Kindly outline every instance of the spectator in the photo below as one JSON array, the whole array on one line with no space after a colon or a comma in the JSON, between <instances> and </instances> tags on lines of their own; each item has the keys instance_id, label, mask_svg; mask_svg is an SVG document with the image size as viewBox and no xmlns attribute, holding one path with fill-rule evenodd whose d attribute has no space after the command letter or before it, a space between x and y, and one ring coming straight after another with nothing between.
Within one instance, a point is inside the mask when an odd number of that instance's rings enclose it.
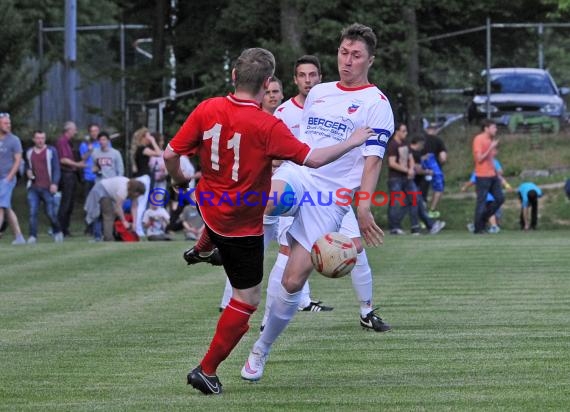
<instances>
[{"instance_id":1,"label":"spectator","mask_svg":"<svg viewBox=\"0 0 570 412\"><path fill-rule=\"evenodd\" d=\"M531 182L522 182L517 189L519 199L521 203L520 220L520 224L521 230L536 230L538 214L538 199L543 196L542 190L535 184Z\"/></svg>"},{"instance_id":2,"label":"spectator","mask_svg":"<svg viewBox=\"0 0 570 412\"><path fill-rule=\"evenodd\" d=\"M389 171L388 178L388 185L390 193L390 198L388 210L389 225L391 234L401 235L405 233L401 227L401 222L405 214L408 209L411 222L411 233L415 235L420 235L420 219L422 220L431 234L439 233L445 226L445 222L439 221L433 221L426 213L421 194L415 184L414 178L416 167L411 148L405 142L408 133L406 124L398 124L395 133L389 142L387 150Z\"/></svg>"},{"instance_id":3,"label":"spectator","mask_svg":"<svg viewBox=\"0 0 570 412\"><path fill-rule=\"evenodd\" d=\"M570 179L567 179L565 185L565 192L567 196L568 199L570 199Z\"/></svg>"},{"instance_id":4,"label":"spectator","mask_svg":"<svg viewBox=\"0 0 570 412\"><path fill-rule=\"evenodd\" d=\"M0 113L0 228L3 224L5 217L10 224L14 233L15 238L12 243L14 245L20 245L26 243L20 228L17 216L11 207L12 194L17 182L16 175L20 167L22 159L22 147L20 139L11 132L11 122L9 113Z\"/></svg>"},{"instance_id":5,"label":"spectator","mask_svg":"<svg viewBox=\"0 0 570 412\"><path fill-rule=\"evenodd\" d=\"M431 218L436 218L440 217L440 212L436 210L443 193L445 185L444 175L442 167L447 161L447 150L444 142L438 135L437 123L431 123L427 126L422 159L424 162L424 168L428 168L433 170L431 185L433 189L433 193L428 213ZM428 197L430 181L424 179L420 188L423 197L428 203Z\"/></svg>"},{"instance_id":6,"label":"spectator","mask_svg":"<svg viewBox=\"0 0 570 412\"><path fill-rule=\"evenodd\" d=\"M61 193L61 201L58 212L58 220L62 231L65 237L71 236L70 229L70 223L71 217L74 207L74 201L77 182L77 172L86 167L83 160L77 161L74 155L72 141L73 137L77 134L77 128L74 122L69 121L64 124L62 136L56 141L56 146L61 167L61 177L59 186Z\"/></svg>"},{"instance_id":7,"label":"spectator","mask_svg":"<svg viewBox=\"0 0 570 412\"><path fill-rule=\"evenodd\" d=\"M166 209L151 202L149 208L143 213L143 225L148 241L168 241L172 239L166 233L166 228L169 223L170 217Z\"/></svg>"},{"instance_id":8,"label":"spectator","mask_svg":"<svg viewBox=\"0 0 570 412\"><path fill-rule=\"evenodd\" d=\"M131 199L131 211L133 218L133 227L135 226L137 213L137 198L144 194L145 190L144 184L136 179L132 179L122 176L117 176L104 179L96 183L87 198L84 207L86 214L86 222L93 225L94 241L110 241L114 240L113 229L115 220L118 218L126 229L131 228L131 223L127 221L123 207L124 200Z\"/></svg>"},{"instance_id":9,"label":"spectator","mask_svg":"<svg viewBox=\"0 0 570 412\"><path fill-rule=\"evenodd\" d=\"M92 155L95 150L100 148L98 140L98 135L100 131L100 126L93 123L88 125L88 133L85 137L84 141L79 145L79 152L81 159L85 162L85 166L83 169L82 178L83 182L83 192L85 200L95 183L97 176L94 170L94 161Z\"/></svg>"},{"instance_id":10,"label":"spectator","mask_svg":"<svg viewBox=\"0 0 570 412\"><path fill-rule=\"evenodd\" d=\"M477 196L474 219L474 233L477 234L485 233L486 225L490 217L494 215L501 206L504 201L504 196L501 187L501 182L499 178L495 167L494 160L497 151L498 139L496 139L497 125L493 120L485 119L482 123L482 132L474 137L472 147L475 166L476 186L476 190ZM487 205L487 193L491 193L494 199L490 206Z\"/></svg>"},{"instance_id":11,"label":"spectator","mask_svg":"<svg viewBox=\"0 0 570 412\"><path fill-rule=\"evenodd\" d=\"M153 137L154 137L161 152L161 156L151 156L149 162L149 166L151 174L152 188L166 189L167 185L167 176L168 176L162 155L165 145L165 141L164 136L160 133L152 133Z\"/></svg>"},{"instance_id":12,"label":"spectator","mask_svg":"<svg viewBox=\"0 0 570 412\"><path fill-rule=\"evenodd\" d=\"M423 225L422 227L428 229L431 233L434 223L435 223L433 219L429 217L426 201L423 197L421 190L419 190L423 180L432 181L434 171L430 169L424 168L425 163L421 160L425 139L421 136L416 136L411 139L409 147L410 151L414 160L414 180L417 190L417 194L416 199L418 207L418 217ZM444 221L440 221L441 227L440 231L446 224ZM436 228L436 234L438 231Z\"/></svg>"},{"instance_id":13,"label":"spectator","mask_svg":"<svg viewBox=\"0 0 570 412\"><path fill-rule=\"evenodd\" d=\"M149 166L151 156L162 156L162 151L156 141L147 128L140 128L134 132L132 143L131 152L133 159L132 168L133 176L143 183L146 189L143 195L137 200L138 204L135 231L139 237L144 237L144 231L142 225L142 215L147 207L147 201L151 187L151 171Z\"/></svg>"},{"instance_id":14,"label":"spectator","mask_svg":"<svg viewBox=\"0 0 570 412\"><path fill-rule=\"evenodd\" d=\"M61 231L56 211L55 197L60 179L60 168L59 159L55 147L46 144L46 134L42 131L38 130L34 132L33 138L34 146L26 151L26 157L27 163L26 174L28 178L28 182L27 199L29 207L29 237L27 241L28 245L37 243L38 229L38 215L40 203L44 202L45 213L50 222L54 240L57 243L63 242L63 234Z\"/></svg>"},{"instance_id":15,"label":"spectator","mask_svg":"<svg viewBox=\"0 0 570 412\"><path fill-rule=\"evenodd\" d=\"M124 174L124 165L122 157L119 151L111 147L109 134L102 130L97 137L99 148L95 149L92 154L93 162L93 170L97 176L97 181L110 177L123 176Z\"/></svg>"},{"instance_id":16,"label":"spectator","mask_svg":"<svg viewBox=\"0 0 570 412\"><path fill-rule=\"evenodd\" d=\"M500 232L500 223L502 216L502 207L499 207L495 213L495 214L490 217L488 222L490 226L489 225L488 233L495 234ZM495 158L493 161L495 166L495 169L503 187L509 190L513 189L505 178L504 179L502 166L498 159ZM475 186L476 180L475 172L473 171L471 175L469 180L462 185L461 190L463 192L467 190L470 186ZM488 192L486 200L488 209L491 207L495 200L492 194ZM474 232L474 223L468 223L467 228L470 232Z\"/></svg>"}]
</instances>

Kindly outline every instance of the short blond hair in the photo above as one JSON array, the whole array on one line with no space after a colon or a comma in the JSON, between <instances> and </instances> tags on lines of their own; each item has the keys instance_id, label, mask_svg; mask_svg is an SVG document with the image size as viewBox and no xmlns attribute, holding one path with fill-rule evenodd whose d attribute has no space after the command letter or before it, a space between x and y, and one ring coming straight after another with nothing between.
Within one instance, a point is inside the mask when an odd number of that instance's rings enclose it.
<instances>
[{"instance_id":1,"label":"short blond hair","mask_svg":"<svg viewBox=\"0 0 570 412\"><path fill-rule=\"evenodd\" d=\"M263 86L263 83L269 78L273 76L275 68L275 59L272 53L265 49L261 48L251 48L243 51L236 61L234 66L235 74L235 87L253 94L257 94Z\"/></svg>"}]
</instances>

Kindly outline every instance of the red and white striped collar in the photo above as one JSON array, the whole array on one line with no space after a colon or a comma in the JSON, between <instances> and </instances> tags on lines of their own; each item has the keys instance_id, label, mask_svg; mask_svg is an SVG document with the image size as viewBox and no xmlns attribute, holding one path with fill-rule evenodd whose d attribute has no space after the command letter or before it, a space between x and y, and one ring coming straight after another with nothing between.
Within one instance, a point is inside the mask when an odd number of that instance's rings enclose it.
<instances>
[{"instance_id":1,"label":"red and white striped collar","mask_svg":"<svg viewBox=\"0 0 570 412\"><path fill-rule=\"evenodd\" d=\"M234 94L230 93L227 97L227 99L231 101L234 104L242 106L252 106L258 108L260 108L258 103L256 101L250 100L245 100L237 98Z\"/></svg>"}]
</instances>

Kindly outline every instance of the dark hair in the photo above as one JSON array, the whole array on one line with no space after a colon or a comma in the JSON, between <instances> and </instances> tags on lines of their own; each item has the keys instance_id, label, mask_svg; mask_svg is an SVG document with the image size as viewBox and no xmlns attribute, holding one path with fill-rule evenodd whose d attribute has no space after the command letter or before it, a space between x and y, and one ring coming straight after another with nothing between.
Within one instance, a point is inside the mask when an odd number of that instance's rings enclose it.
<instances>
[{"instance_id":1,"label":"dark hair","mask_svg":"<svg viewBox=\"0 0 570 412\"><path fill-rule=\"evenodd\" d=\"M87 128L88 132L92 127L95 127L100 128L99 124L95 123L90 123L91 124L88 124Z\"/></svg>"},{"instance_id":2,"label":"dark hair","mask_svg":"<svg viewBox=\"0 0 570 412\"><path fill-rule=\"evenodd\" d=\"M132 178L127 183L127 191L128 193L127 197L131 199L135 198L142 195L146 192L146 188L143 182L136 180L138 179Z\"/></svg>"},{"instance_id":3,"label":"dark hair","mask_svg":"<svg viewBox=\"0 0 570 412\"><path fill-rule=\"evenodd\" d=\"M537 203L538 195L536 191L534 190L530 190L527 195L529 203L534 207Z\"/></svg>"},{"instance_id":4,"label":"dark hair","mask_svg":"<svg viewBox=\"0 0 570 412\"><path fill-rule=\"evenodd\" d=\"M407 125L406 124L402 122L398 122L397 124L396 122L394 129L394 133L399 130L402 126L406 126L407 128Z\"/></svg>"},{"instance_id":5,"label":"dark hair","mask_svg":"<svg viewBox=\"0 0 570 412\"><path fill-rule=\"evenodd\" d=\"M422 137L424 136L415 136L411 138L410 143L413 144L422 143L426 140Z\"/></svg>"},{"instance_id":6,"label":"dark hair","mask_svg":"<svg viewBox=\"0 0 570 412\"><path fill-rule=\"evenodd\" d=\"M265 81L274 74L275 64L275 59L272 53L265 49L261 48L251 48L243 51L234 64L235 76L235 88L239 88L251 93L256 94L260 91Z\"/></svg>"},{"instance_id":7,"label":"dark hair","mask_svg":"<svg viewBox=\"0 0 570 412\"><path fill-rule=\"evenodd\" d=\"M297 69L300 65L305 64L311 64L317 67L317 70L320 75L321 73L321 67L319 59L316 56L312 55L303 55L296 60L294 67L294 72L295 76L297 73Z\"/></svg>"},{"instance_id":8,"label":"dark hair","mask_svg":"<svg viewBox=\"0 0 570 412\"><path fill-rule=\"evenodd\" d=\"M34 129L32 136L36 135L37 134L45 134L45 132L43 130L37 129L35 131Z\"/></svg>"},{"instance_id":9,"label":"dark hair","mask_svg":"<svg viewBox=\"0 0 570 412\"><path fill-rule=\"evenodd\" d=\"M481 122L481 130L483 130L486 128L491 126L492 125L496 125L496 123L494 120L490 119L483 119Z\"/></svg>"},{"instance_id":10,"label":"dark hair","mask_svg":"<svg viewBox=\"0 0 570 412\"><path fill-rule=\"evenodd\" d=\"M270 77L270 83L273 82L277 82L279 84L281 91L283 90L282 81L276 76L274 75Z\"/></svg>"},{"instance_id":11,"label":"dark hair","mask_svg":"<svg viewBox=\"0 0 570 412\"><path fill-rule=\"evenodd\" d=\"M97 139L100 139L101 137L105 137L110 140L110 135L105 131L100 131L97 137Z\"/></svg>"},{"instance_id":12,"label":"dark hair","mask_svg":"<svg viewBox=\"0 0 570 412\"><path fill-rule=\"evenodd\" d=\"M367 50L370 56L374 56L377 44L377 40L376 36L371 28L367 26L357 23L353 23L353 24L343 29L341 33L340 42L341 43L346 39L353 41L362 41L366 44Z\"/></svg>"}]
</instances>

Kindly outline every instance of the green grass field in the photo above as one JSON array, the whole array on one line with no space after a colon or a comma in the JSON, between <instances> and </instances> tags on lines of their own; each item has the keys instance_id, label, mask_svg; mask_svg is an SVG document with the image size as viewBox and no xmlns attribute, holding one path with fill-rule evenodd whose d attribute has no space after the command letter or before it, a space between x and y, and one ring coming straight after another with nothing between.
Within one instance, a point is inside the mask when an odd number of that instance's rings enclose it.
<instances>
[{"instance_id":1,"label":"green grass field","mask_svg":"<svg viewBox=\"0 0 570 412\"><path fill-rule=\"evenodd\" d=\"M569 410L570 393L570 232L561 230L527 233L506 230L497 235L476 236L450 230L437 236L411 237L387 237L384 247L367 250L375 275L375 294L383 317L394 327L392 332L380 334L362 330L359 326L356 300L348 278L334 280L312 275L313 295L336 307L332 313L299 313L275 346L262 380L255 385L241 380L239 371L257 334L261 313L254 314L250 331L218 371L226 392L220 397L206 397L185 384L186 373L202 358L215 327L225 278L220 269L205 265L186 268L180 256L189 243L89 243L81 237L57 246L44 238L35 246L12 247L6 238L0 241L0 410L63 411L67 410L100 411L182 410L199 411L338 411L427 410L433 411L482 410L518 411ZM273 248L267 256L267 270L276 256Z\"/></svg>"}]
</instances>

